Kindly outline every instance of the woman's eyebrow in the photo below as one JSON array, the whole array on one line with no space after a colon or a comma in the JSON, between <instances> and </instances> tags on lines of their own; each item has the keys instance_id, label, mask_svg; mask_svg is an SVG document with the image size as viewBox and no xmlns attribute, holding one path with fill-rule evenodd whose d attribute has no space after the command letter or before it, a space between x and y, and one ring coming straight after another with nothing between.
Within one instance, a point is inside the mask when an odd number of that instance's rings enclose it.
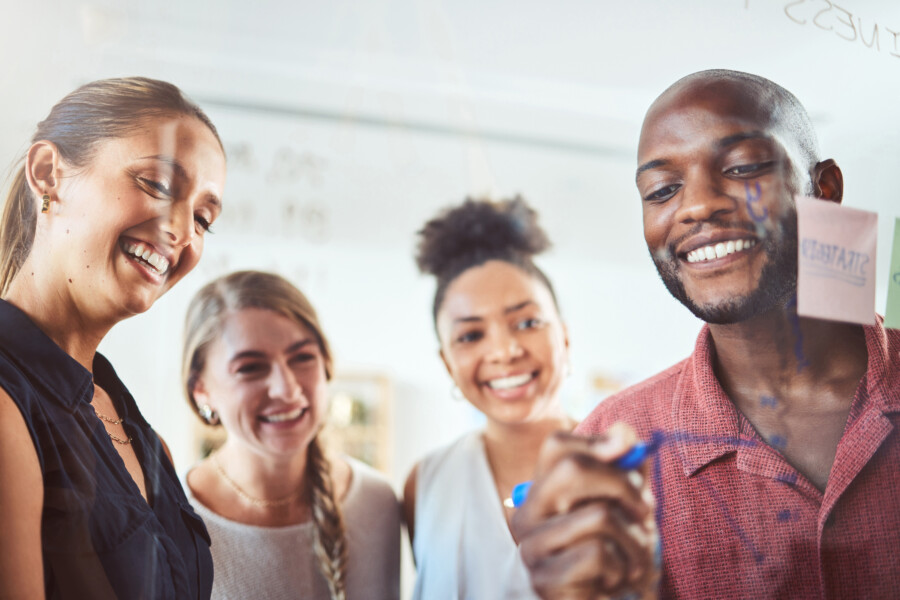
<instances>
[{"instance_id":1,"label":"woman's eyebrow","mask_svg":"<svg viewBox=\"0 0 900 600\"><path fill-rule=\"evenodd\" d=\"M139 160L156 160L165 163L170 166L177 175L181 177L186 177L187 175L186 170L177 160L170 156L166 155L151 155L142 157Z\"/></svg>"},{"instance_id":2,"label":"woman's eyebrow","mask_svg":"<svg viewBox=\"0 0 900 600\"><path fill-rule=\"evenodd\" d=\"M515 312L535 303L533 300L529 299L514 305L506 308L504 311L505 314L509 314Z\"/></svg>"}]
</instances>

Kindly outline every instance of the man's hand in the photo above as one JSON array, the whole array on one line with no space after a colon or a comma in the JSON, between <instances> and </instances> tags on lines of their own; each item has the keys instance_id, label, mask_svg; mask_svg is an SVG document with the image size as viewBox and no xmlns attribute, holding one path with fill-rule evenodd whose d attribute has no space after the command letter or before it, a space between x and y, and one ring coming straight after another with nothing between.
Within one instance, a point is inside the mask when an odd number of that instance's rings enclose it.
<instances>
[{"instance_id":1,"label":"man's hand","mask_svg":"<svg viewBox=\"0 0 900 600\"><path fill-rule=\"evenodd\" d=\"M573 599L637 598L648 600L657 597L658 574L655 559L658 537L653 511L653 499L647 476L648 466L632 471L623 471L611 463L626 453L638 441L635 432L625 424L614 424L603 437L587 438L560 433L549 438L542 447L533 483L526 501L512 518L512 528L535 590L544 600Z\"/></svg>"}]
</instances>

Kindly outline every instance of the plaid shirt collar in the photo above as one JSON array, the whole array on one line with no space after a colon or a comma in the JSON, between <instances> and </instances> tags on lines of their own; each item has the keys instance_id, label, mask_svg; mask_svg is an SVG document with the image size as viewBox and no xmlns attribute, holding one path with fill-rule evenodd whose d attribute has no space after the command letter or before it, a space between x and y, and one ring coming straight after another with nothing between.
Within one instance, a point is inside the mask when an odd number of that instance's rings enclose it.
<instances>
[{"instance_id":1,"label":"plaid shirt collar","mask_svg":"<svg viewBox=\"0 0 900 600\"><path fill-rule=\"evenodd\" d=\"M675 427L672 441L681 460L685 475L690 477L710 462L735 451L739 468L775 478L796 479L796 473L782 460L777 460L777 451L765 443L749 422L736 408L722 388L713 370L713 348L711 335L708 325L704 325L697 339L694 352L688 360L681 374L675 391L671 417ZM900 390L900 372L888 368L889 352L900 352L900 348L889 346L887 333L879 315L874 325L864 327L868 356L868 366L857 390L857 398L862 392L862 402L854 402L850 419L869 411L881 413L900 412L900 394L893 390Z\"/></svg>"}]
</instances>

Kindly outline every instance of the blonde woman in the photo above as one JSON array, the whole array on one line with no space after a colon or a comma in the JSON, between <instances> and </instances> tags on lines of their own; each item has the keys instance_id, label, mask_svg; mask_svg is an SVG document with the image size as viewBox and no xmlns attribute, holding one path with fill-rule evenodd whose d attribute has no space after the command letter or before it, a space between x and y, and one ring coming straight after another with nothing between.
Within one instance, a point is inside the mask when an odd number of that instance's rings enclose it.
<instances>
[{"instance_id":1,"label":"blonde woman","mask_svg":"<svg viewBox=\"0 0 900 600\"><path fill-rule=\"evenodd\" d=\"M117 322L145 311L198 263L205 233L219 213L225 177L225 157L219 137L206 115L169 83L142 77L94 81L65 96L38 126L5 202L0 236L0 486L0 598L208 598L213 580L207 530L186 500L164 445L141 415L134 399L96 347Z\"/></svg>"},{"instance_id":2,"label":"blonde woman","mask_svg":"<svg viewBox=\"0 0 900 600\"><path fill-rule=\"evenodd\" d=\"M184 386L192 408L207 424L220 425L228 432L225 445L186 474L187 492L210 530L215 568L214 598L398 599L400 519L397 499L387 482L377 472L350 458L326 458L318 438L327 410L327 383L333 373L331 350L312 305L300 291L278 275L252 271L236 272L209 283L197 293L188 310L183 358Z\"/></svg>"}]
</instances>

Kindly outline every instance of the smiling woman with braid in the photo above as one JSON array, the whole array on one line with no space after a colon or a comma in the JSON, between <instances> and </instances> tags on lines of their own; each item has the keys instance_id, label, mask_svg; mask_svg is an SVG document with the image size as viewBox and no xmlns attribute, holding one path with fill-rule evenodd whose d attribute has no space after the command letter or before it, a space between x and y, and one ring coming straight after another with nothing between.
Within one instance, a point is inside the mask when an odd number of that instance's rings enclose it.
<instances>
[{"instance_id":1,"label":"smiling woman with braid","mask_svg":"<svg viewBox=\"0 0 900 600\"><path fill-rule=\"evenodd\" d=\"M215 571L212 598L321 599L395 599L399 597L399 511L396 497L387 482L373 470L349 458L326 458L318 437L327 411L327 383L333 373L331 352L315 311L305 296L285 279L268 273L243 270L208 283L192 300L187 316L183 368L186 393L193 409L206 423L223 426L229 436L221 449L187 473L187 493L209 528Z\"/></svg>"}]
</instances>

